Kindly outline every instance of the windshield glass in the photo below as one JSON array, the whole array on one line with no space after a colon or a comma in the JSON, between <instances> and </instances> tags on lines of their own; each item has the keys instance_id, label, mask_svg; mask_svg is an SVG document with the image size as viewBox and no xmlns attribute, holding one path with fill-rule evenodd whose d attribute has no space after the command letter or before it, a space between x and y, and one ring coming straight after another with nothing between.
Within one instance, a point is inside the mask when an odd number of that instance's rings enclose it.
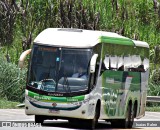
<instances>
[{"instance_id":1,"label":"windshield glass","mask_svg":"<svg viewBox=\"0 0 160 130\"><path fill-rule=\"evenodd\" d=\"M34 45L33 48L30 67L29 70L28 86L37 89L48 92L57 92L68 93L86 90L88 89L87 84L88 86L88 70L89 64L91 57L91 49L76 49L49 47L37 45Z\"/></svg>"}]
</instances>

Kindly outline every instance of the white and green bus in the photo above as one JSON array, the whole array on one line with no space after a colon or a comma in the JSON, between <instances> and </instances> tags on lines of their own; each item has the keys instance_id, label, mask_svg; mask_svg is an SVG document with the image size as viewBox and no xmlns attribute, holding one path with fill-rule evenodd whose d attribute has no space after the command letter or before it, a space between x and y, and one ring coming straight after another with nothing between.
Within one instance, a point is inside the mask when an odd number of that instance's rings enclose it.
<instances>
[{"instance_id":1,"label":"white and green bus","mask_svg":"<svg viewBox=\"0 0 160 130\"><path fill-rule=\"evenodd\" d=\"M40 123L47 119L67 119L70 123L80 122L93 129L94 129L99 120L103 120L110 121L113 127L131 128L133 124L134 118L140 118L144 116L145 112L147 91L149 72L149 45L145 42L133 40L119 35L115 33L101 31L61 28L48 28L40 33L35 39L33 43L32 49L23 52L20 58L19 65L22 69L24 60L27 54L30 54L30 59L25 94L25 113L28 115L35 115L35 122ZM78 76L74 76L78 73L79 68L81 68L82 77Z\"/></svg>"}]
</instances>

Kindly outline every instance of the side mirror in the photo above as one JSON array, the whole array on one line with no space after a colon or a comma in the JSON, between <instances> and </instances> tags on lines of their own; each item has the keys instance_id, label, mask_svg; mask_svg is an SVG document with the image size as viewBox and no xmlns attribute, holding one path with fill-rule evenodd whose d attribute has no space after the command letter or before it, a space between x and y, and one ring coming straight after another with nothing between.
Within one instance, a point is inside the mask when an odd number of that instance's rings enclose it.
<instances>
[{"instance_id":1,"label":"side mirror","mask_svg":"<svg viewBox=\"0 0 160 130\"><path fill-rule=\"evenodd\" d=\"M22 69L24 65L24 61L27 55L31 53L31 49L29 49L25 51L21 54L18 65L20 69L21 68Z\"/></svg>"},{"instance_id":2,"label":"side mirror","mask_svg":"<svg viewBox=\"0 0 160 130\"><path fill-rule=\"evenodd\" d=\"M98 55L99 54L94 54L91 59L90 66L90 73L94 73L95 71L96 63Z\"/></svg>"}]
</instances>

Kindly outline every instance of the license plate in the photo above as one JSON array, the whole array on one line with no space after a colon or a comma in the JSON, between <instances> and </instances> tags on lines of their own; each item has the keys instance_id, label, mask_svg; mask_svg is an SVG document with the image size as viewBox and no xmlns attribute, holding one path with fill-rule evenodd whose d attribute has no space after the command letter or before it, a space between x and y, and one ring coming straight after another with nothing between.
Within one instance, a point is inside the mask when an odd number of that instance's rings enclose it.
<instances>
[{"instance_id":1,"label":"license plate","mask_svg":"<svg viewBox=\"0 0 160 130\"><path fill-rule=\"evenodd\" d=\"M60 110L55 110L49 109L49 113L58 114L60 113Z\"/></svg>"}]
</instances>

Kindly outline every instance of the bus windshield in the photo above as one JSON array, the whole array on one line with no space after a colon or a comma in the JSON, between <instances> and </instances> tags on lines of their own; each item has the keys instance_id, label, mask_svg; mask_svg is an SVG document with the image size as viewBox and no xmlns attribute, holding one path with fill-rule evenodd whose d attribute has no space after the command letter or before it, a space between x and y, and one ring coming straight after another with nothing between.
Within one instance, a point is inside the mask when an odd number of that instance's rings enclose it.
<instances>
[{"instance_id":1,"label":"bus windshield","mask_svg":"<svg viewBox=\"0 0 160 130\"><path fill-rule=\"evenodd\" d=\"M50 47L46 46L34 45L33 47L30 66L28 76L28 86L37 89L48 92L56 92L69 93L74 92L83 91L88 89L88 77L89 73L88 70L89 64L91 57L91 49L72 49L66 48Z\"/></svg>"}]
</instances>

